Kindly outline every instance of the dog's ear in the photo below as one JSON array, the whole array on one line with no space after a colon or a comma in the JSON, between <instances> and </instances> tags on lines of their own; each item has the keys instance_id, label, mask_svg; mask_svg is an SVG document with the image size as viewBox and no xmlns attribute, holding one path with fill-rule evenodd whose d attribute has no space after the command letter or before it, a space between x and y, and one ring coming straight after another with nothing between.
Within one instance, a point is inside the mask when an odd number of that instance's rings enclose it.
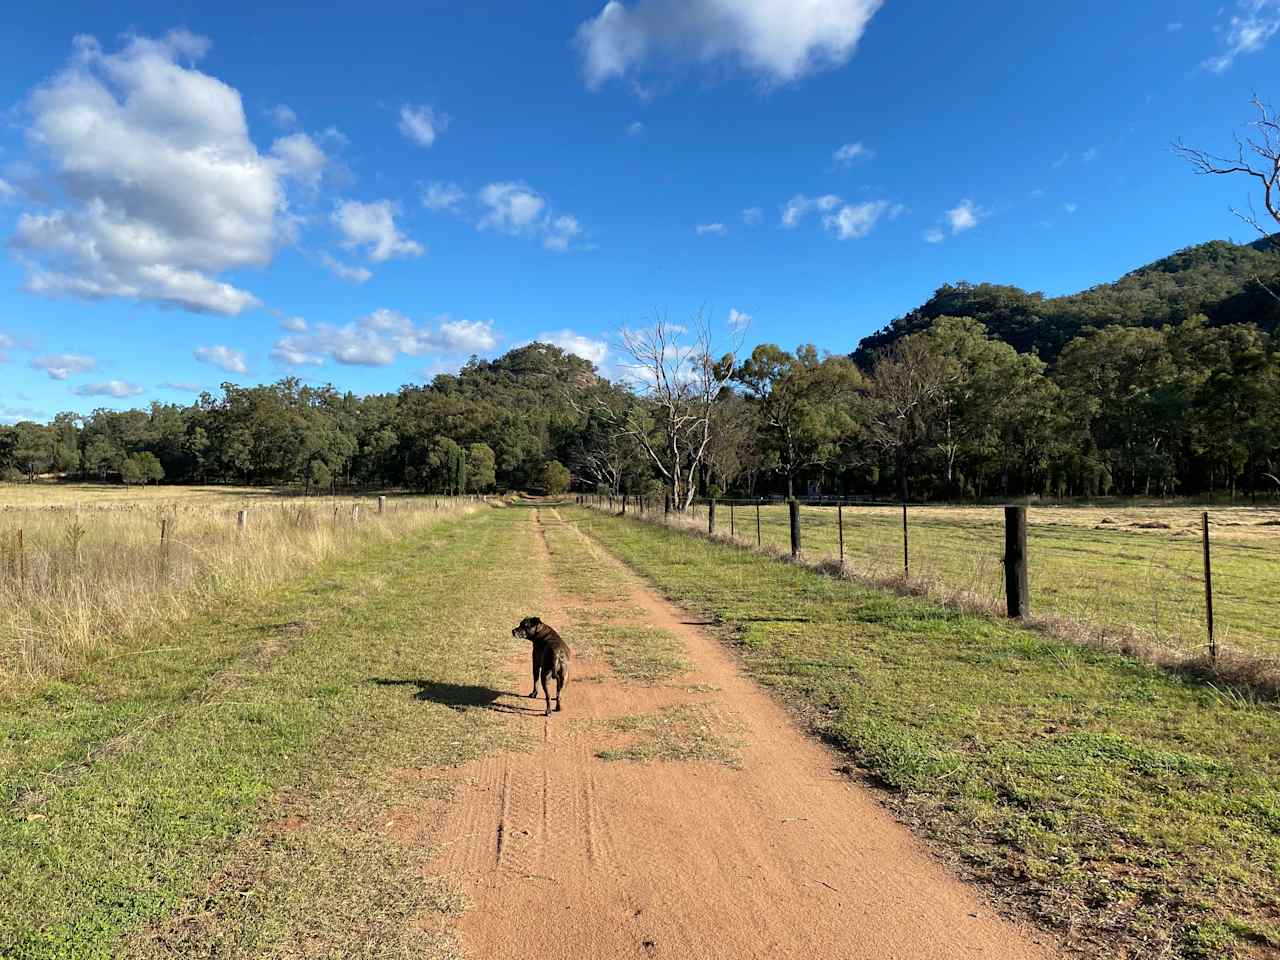
<instances>
[{"instance_id":1,"label":"dog's ear","mask_svg":"<svg viewBox=\"0 0 1280 960\"><path fill-rule=\"evenodd\" d=\"M537 616L528 618L529 626L536 626L541 624L542 622Z\"/></svg>"}]
</instances>

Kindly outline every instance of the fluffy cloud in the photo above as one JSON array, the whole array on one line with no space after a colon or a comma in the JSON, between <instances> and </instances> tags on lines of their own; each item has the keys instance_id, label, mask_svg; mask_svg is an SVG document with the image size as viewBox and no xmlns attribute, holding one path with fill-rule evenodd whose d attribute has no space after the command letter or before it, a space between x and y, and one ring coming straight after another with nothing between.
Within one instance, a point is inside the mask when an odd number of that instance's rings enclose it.
<instances>
[{"instance_id":1,"label":"fluffy cloud","mask_svg":"<svg viewBox=\"0 0 1280 960\"><path fill-rule=\"evenodd\" d=\"M763 221L763 210L759 207L751 207L743 210L741 216L743 223L749 226L757 226Z\"/></svg>"},{"instance_id":2,"label":"fluffy cloud","mask_svg":"<svg viewBox=\"0 0 1280 960\"><path fill-rule=\"evenodd\" d=\"M436 181L429 184L420 197L424 207L431 210L451 210L458 206L465 198L465 194L462 189L455 184Z\"/></svg>"},{"instance_id":3,"label":"fluffy cloud","mask_svg":"<svg viewBox=\"0 0 1280 960\"><path fill-rule=\"evenodd\" d=\"M412 142L423 147L430 147L449 124L450 118L426 105L413 106L407 104L401 107L398 128L400 133Z\"/></svg>"},{"instance_id":4,"label":"fluffy cloud","mask_svg":"<svg viewBox=\"0 0 1280 960\"><path fill-rule=\"evenodd\" d=\"M1223 43L1226 49L1223 53L1203 61L1202 66L1212 72L1219 73L1226 71L1238 55L1254 53L1263 49L1271 38L1280 30L1280 0L1237 0L1236 11L1230 18L1224 33Z\"/></svg>"},{"instance_id":5,"label":"fluffy cloud","mask_svg":"<svg viewBox=\"0 0 1280 960\"><path fill-rule=\"evenodd\" d=\"M10 358L7 350L12 349L16 344L13 338L0 332L0 363L8 362Z\"/></svg>"},{"instance_id":6,"label":"fluffy cloud","mask_svg":"<svg viewBox=\"0 0 1280 960\"><path fill-rule=\"evenodd\" d=\"M107 396L117 398L124 398L137 396L144 392L143 388L127 381L113 379L104 382L87 384L74 388L72 392L77 396L84 397Z\"/></svg>"},{"instance_id":7,"label":"fluffy cloud","mask_svg":"<svg viewBox=\"0 0 1280 960\"><path fill-rule=\"evenodd\" d=\"M887 201L880 200L853 204L846 204L835 213L827 215L823 220L824 227L833 233L839 240L859 239L868 235L880 218L891 207Z\"/></svg>"},{"instance_id":8,"label":"fluffy cloud","mask_svg":"<svg viewBox=\"0 0 1280 960\"><path fill-rule=\"evenodd\" d=\"M945 232L939 227L932 227L925 230L923 234L923 238L927 243L936 244L942 243L945 239Z\"/></svg>"},{"instance_id":9,"label":"fluffy cloud","mask_svg":"<svg viewBox=\"0 0 1280 960\"><path fill-rule=\"evenodd\" d=\"M330 219L343 235L343 246L349 250L363 247L369 260L376 263L399 257L416 257L424 254L424 247L400 233L395 223L396 207L389 199L374 202L343 201L336 206Z\"/></svg>"},{"instance_id":10,"label":"fluffy cloud","mask_svg":"<svg viewBox=\"0 0 1280 960\"><path fill-rule=\"evenodd\" d=\"M652 60L682 60L706 63L722 60L737 63L771 83L787 83L817 69L845 64L883 0L634 0L630 4L609 0L597 16L580 24L576 35L588 88L595 89L613 77L625 77Z\"/></svg>"},{"instance_id":11,"label":"fluffy cloud","mask_svg":"<svg viewBox=\"0 0 1280 960\"><path fill-rule=\"evenodd\" d=\"M16 189L12 185L2 178L0 178L0 202L7 200L16 195Z\"/></svg>"},{"instance_id":12,"label":"fluffy cloud","mask_svg":"<svg viewBox=\"0 0 1280 960\"><path fill-rule=\"evenodd\" d=\"M870 157L873 153L864 146L862 142L844 144L834 152L833 157L836 163L842 166L848 165L860 157Z\"/></svg>"},{"instance_id":13,"label":"fluffy cloud","mask_svg":"<svg viewBox=\"0 0 1280 960\"><path fill-rule=\"evenodd\" d=\"M723 223L714 222L712 223L700 224L696 225L695 230L698 236L702 236L707 235L722 236L727 233L727 229Z\"/></svg>"},{"instance_id":14,"label":"fluffy cloud","mask_svg":"<svg viewBox=\"0 0 1280 960\"><path fill-rule=\"evenodd\" d=\"M488 184L479 191L478 199L485 212L477 223L477 229L492 230L511 235L542 234L544 247L557 252L567 250L584 231L577 218L569 214L552 215L547 200L531 188L521 182L507 181Z\"/></svg>"},{"instance_id":15,"label":"fluffy cloud","mask_svg":"<svg viewBox=\"0 0 1280 960\"><path fill-rule=\"evenodd\" d=\"M278 104L268 110L267 113L278 127L286 129L294 126L298 123L298 118L294 110L283 104Z\"/></svg>"},{"instance_id":16,"label":"fluffy cloud","mask_svg":"<svg viewBox=\"0 0 1280 960\"><path fill-rule=\"evenodd\" d=\"M32 368L45 371L51 379L60 380L66 380L74 374L89 372L97 368L96 360L89 356L65 353L53 355L40 356L32 359L29 364ZM0 341L0 346L6 345Z\"/></svg>"},{"instance_id":17,"label":"fluffy cloud","mask_svg":"<svg viewBox=\"0 0 1280 960\"><path fill-rule=\"evenodd\" d=\"M280 326L284 329L293 332L306 332L309 328L304 318L297 316L281 319Z\"/></svg>"},{"instance_id":18,"label":"fluffy cloud","mask_svg":"<svg viewBox=\"0 0 1280 960\"><path fill-rule=\"evenodd\" d=\"M327 253L322 253L320 257L322 265L343 280L357 285L362 284L372 277L372 271L362 266L354 266L343 263Z\"/></svg>"},{"instance_id":19,"label":"fluffy cloud","mask_svg":"<svg viewBox=\"0 0 1280 960\"><path fill-rule=\"evenodd\" d=\"M602 365L608 354L608 346L607 341L589 338L570 329L563 329L556 331L539 333L536 341L553 344L566 352L583 358L597 366Z\"/></svg>"},{"instance_id":20,"label":"fluffy cloud","mask_svg":"<svg viewBox=\"0 0 1280 960\"><path fill-rule=\"evenodd\" d=\"M434 327L416 325L410 318L394 310L380 309L351 323L340 326L321 324L312 332L282 338L276 342L272 358L287 366L319 365L330 359L345 365L384 366L391 364L401 355L418 356L428 353L477 353L492 350L499 342L491 321L451 320L444 318Z\"/></svg>"},{"instance_id":21,"label":"fluffy cloud","mask_svg":"<svg viewBox=\"0 0 1280 960\"><path fill-rule=\"evenodd\" d=\"M817 210L825 213L832 210L840 204L840 197L829 194L814 198L810 198L804 195L796 195L783 206L781 216L781 225L786 228L794 228L810 211Z\"/></svg>"},{"instance_id":22,"label":"fluffy cloud","mask_svg":"<svg viewBox=\"0 0 1280 960\"><path fill-rule=\"evenodd\" d=\"M295 133L275 140L271 149L271 153L278 163L280 171L310 189L314 189L318 186L327 158L324 152L311 137L304 133Z\"/></svg>"},{"instance_id":23,"label":"fluffy cloud","mask_svg":"<svg viewBox=\"0 0 1280 960\"><path fill-rule=\"evenodd\" d=\"M284 229L286 207L278 161L261 155L250 139L239 92L221 81L177 61L195 61L208 50L207 40L178 30L159 40L133 36L118 53L105 53L93 37L78 36L70 63L29 97L29 139L46 157L68 206L45 213L23 213L10 243L27 269L27 289L48 295L67 294L91 299L117 297L175 305L197 311L235 315L259 303L254 294L213 278L221 270L266 266Z\"/></svg>"},{"instance_id":24,"label":"fluffy cloud","mask_svg":"<svg viewBox=\"0 0 1280 960\"><path fill-rule=\"evenodd\" d=\"M735 308L731 308L729 312L728 323L730 329L736 332L740 332L746 329L750 324L753 319L751 315L740 311Z\"/></svg>"},{"instance_id":25,"label":"fluffy cloud","mask_svg":"<svg viewBox=\"0 0 1280 960\"><path fill-rule=\"evenodd\" d=\"M944 216L946 222L949 226L953 235L969 230L977 226L979 222L985 215L985 211L975 205L972 200L965 199L957 206L947 211Z\"/></svg>"},{"instance_id":26,"label":"fluffy cloud","mask_svg":"<svg viewBox=\"0 0 1280 960\"><path fill-rule=\"evenodd\" d=\"M193 354L197 361L214 365L229 373L245 374L249 371L243 352L221 345L196 348Z\"/></svg>"}]
</instances>

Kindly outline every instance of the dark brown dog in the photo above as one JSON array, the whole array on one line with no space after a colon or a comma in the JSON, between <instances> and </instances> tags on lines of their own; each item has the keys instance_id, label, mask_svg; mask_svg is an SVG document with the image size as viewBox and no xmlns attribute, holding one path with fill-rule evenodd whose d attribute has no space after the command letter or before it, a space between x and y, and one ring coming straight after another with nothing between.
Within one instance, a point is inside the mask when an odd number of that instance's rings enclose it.
<instances>
[{"instance_id":1,"label":"dark brown dog","mask_svg":"<svg viewBox=\"0 0 1280 960\"><path fill-rule=\"evenodd\" d=\"M561 689L566 681L567 666L570 656L570 649L555 630L536 617L525 617L512 631L513 637L527 639L532 642L532 660L533 690L528 696L535 699L540 681L546 701L546 716L551 712L548 678L553 676L556 681L556 711L561 710Z\"/></svg>"}]
</instances>

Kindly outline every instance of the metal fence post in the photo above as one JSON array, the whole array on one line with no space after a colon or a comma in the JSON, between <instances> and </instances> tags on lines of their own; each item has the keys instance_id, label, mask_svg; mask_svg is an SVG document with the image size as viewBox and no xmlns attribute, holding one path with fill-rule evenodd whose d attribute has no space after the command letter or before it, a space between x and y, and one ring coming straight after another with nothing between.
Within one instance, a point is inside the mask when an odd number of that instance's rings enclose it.
<instances>
[{"instance_id":1,"label":"metal fence post","mask_svg":"<svg viewBox=\"0 0 1280 960\"><path fill-rule=\"evenodd\" d=\"M1010 506L1005 508L1005 574L1008 617L1024 620L1029 614L1027 558L1027 508L1023 506Z\"/></svg>"}]
</instances>

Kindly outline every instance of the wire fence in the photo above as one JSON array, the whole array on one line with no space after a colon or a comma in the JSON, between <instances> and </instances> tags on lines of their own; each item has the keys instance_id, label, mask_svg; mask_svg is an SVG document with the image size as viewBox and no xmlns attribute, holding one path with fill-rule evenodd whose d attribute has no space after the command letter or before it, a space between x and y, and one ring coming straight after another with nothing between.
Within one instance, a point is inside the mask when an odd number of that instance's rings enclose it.
<instances>
[{"instance_id":1,"label":"wire fence","mask_svg":"<svg viewBox=\"0 0 1280 960\"><path fill-rule=\"evenodd\" d=\"M1031 505L1026 512L1026 569L1031 617L1067 630L1169 652L1182 658L1207 655L1280 662L1280 507L1115 504L1099 506ZM1006 510L999 506L908 505L866 500L814 500L795 504L797 549L793 552L791 504L778 500L697 500L683 514L667 510L663 502L628 498L629 515L687 529L817 565L840 568L846 575L884 586L920 593L963 606L1004 614L1008 600ZM582 496L585 505L622 512L621 498ZM1206 542L1212 566L1206 567Z\"/></svg>"}]
</instances>

